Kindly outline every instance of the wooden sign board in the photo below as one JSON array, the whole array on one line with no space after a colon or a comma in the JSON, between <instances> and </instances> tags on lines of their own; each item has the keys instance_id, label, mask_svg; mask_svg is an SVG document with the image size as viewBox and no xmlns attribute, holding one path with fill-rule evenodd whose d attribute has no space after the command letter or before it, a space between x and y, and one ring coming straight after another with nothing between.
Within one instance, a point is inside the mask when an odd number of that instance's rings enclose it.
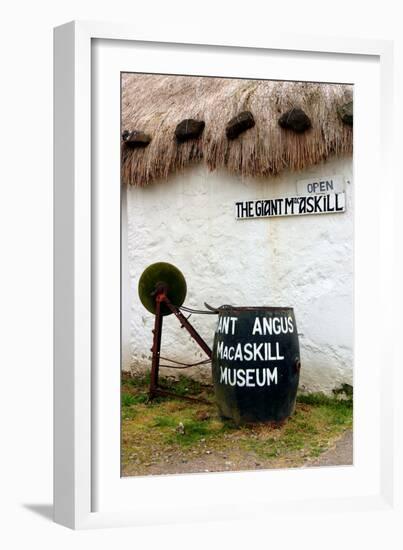
<instances>
[{"instance_id":1,"label":"wooden sign board","mask_svg":"<svg viewBox=\"0 0 403 550\"><path fill-rule=\"evenodd\" d=\"M287 216L318 214L331 214L344 212L346 207L345 202L345 192L337 193L320 194L304 196L275 198L263 200L240 201L235 203L235 209L236 219L248 219Z\"/></svg>"}]
</instances>

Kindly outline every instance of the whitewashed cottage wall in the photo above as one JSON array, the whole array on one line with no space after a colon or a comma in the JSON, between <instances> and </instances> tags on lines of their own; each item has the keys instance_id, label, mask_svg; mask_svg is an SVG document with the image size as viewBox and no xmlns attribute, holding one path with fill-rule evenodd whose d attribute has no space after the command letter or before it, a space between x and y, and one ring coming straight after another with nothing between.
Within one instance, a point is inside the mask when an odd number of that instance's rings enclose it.
<instances>
[{"instance_id":1,"label":"whitewashed cottage wall","mask_svg":"<svg viewBox=\"0 0 403 550\"><path fill-rule=\"evenodd\" d=\"M143 270L151 263L165 261L175 264L185 275L188 287L186 306L201 308L204 301L217 306L222 304L284 306L294 306L300 340L302 365L300 387L309 391L330 391L345 382L352 384L353 366L353 207L352 158L348 157L329 161L298 173L285 172L275 178L241 178L224 171L210 172L202 165L193 166L163 182L155 182L144 188L129 187L124 193L122 224L122 331L123 369L136 371L150 367L150 351L154 318L140 303L137 292L138 280ZM235 201L296 195L296 180L335 175L345 176L347 204L345 213L248 220L235 220ZM164 319L162 354L189 362L205 356L172 315ZM212 344L216 316L194 316L190 319L208 343ZM210 368L201 367L184 371L203 380L210 380Z\"/></svg>"}]
</instances>

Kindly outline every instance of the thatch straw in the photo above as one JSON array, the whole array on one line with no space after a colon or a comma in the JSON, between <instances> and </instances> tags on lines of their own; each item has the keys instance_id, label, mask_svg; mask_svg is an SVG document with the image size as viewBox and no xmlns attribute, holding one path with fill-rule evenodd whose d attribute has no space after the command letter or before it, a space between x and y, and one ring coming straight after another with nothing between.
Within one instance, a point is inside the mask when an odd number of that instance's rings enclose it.
<instances>
[{"instance_id":1,"label":"thatch straw","mask_svg":"<svg viewBox=\"0 0 403 550\"><path fill-rule=\"evenodd\" d=\"M165 179L172 173L182 169L191 162L203 161L211 171L223 166L233 173L249 176L268 176L276 174L284 169L299 170L324 160L333 155L352 154L353 129L341 121L337 113L337 108L352 99L352 87L348 85L230 79L203 77L167 76L136 74L123 74L122 79L122 131L142 131L152 136L152 141L145 149L131 149L122 144L122 179L124 183L143 186L157 179ZM312 127L302 135L280 128L278 122L280 115L291 108L302 108L312 121ZM227 139L225 132L226 123L240 111L251 110L257 124L233 141ZM204 120L206 124L204 131L200 138L179 144L174 134L177 123L186 118Z\"/></svg>"}]
</instances>

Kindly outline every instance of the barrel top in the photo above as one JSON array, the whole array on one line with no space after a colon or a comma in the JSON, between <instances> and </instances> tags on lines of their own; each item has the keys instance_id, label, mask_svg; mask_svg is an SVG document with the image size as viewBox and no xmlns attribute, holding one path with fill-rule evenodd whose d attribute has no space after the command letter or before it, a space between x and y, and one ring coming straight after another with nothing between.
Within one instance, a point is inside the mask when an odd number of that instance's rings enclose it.
<instances>
[{"instance_id":1,"label":"barrel top","mask_svg":"<svg viewBox=\"0 0 403 550\"><path fill-rule=\"evenodd\" d=\"M277 306L222 306L218 309L220 313L224 313L228 311L258 311L262 312L267 311L271 312L278 311L289 311L287 312L293 311L293 307Z\"/></svg>"}]
</instances>

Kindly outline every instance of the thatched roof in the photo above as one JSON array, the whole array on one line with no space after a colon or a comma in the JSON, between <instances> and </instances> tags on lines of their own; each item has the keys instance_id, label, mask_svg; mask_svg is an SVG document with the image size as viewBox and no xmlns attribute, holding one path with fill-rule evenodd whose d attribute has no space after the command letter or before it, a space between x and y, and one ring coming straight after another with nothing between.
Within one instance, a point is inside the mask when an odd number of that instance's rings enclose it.
<instances>
[{"instance_id":1,"label":"thatched roof","mask_svg":"<svg viewBox=\"0 0 403 550\"><path fill-rule=\"evenodd\" d=\"M339 115L341 106L352 100L352 86L347 85L232 79L204 77L170 76L139 74L122 74L122 132L141 132L151 137L150 143L140 147L129 147L122 140L122 179L124 183L143 186L157 179L165 178L195 161L204 162L211 171L223 166L233 173L249 176L267 176L276 174L284 169L299 170L324 160L333 155L352 154L353 128L342 121ZM312 127L301 134L280 127L278 120L282 114L293 108L303 110L311 120ZM227 122L242 111L251 111L256 124L235 139L228 139L225 130ZM175 138L175 129L182 120L187 118L206 121L201 137L181 143Z\"/></svg>"}]
</instances>

